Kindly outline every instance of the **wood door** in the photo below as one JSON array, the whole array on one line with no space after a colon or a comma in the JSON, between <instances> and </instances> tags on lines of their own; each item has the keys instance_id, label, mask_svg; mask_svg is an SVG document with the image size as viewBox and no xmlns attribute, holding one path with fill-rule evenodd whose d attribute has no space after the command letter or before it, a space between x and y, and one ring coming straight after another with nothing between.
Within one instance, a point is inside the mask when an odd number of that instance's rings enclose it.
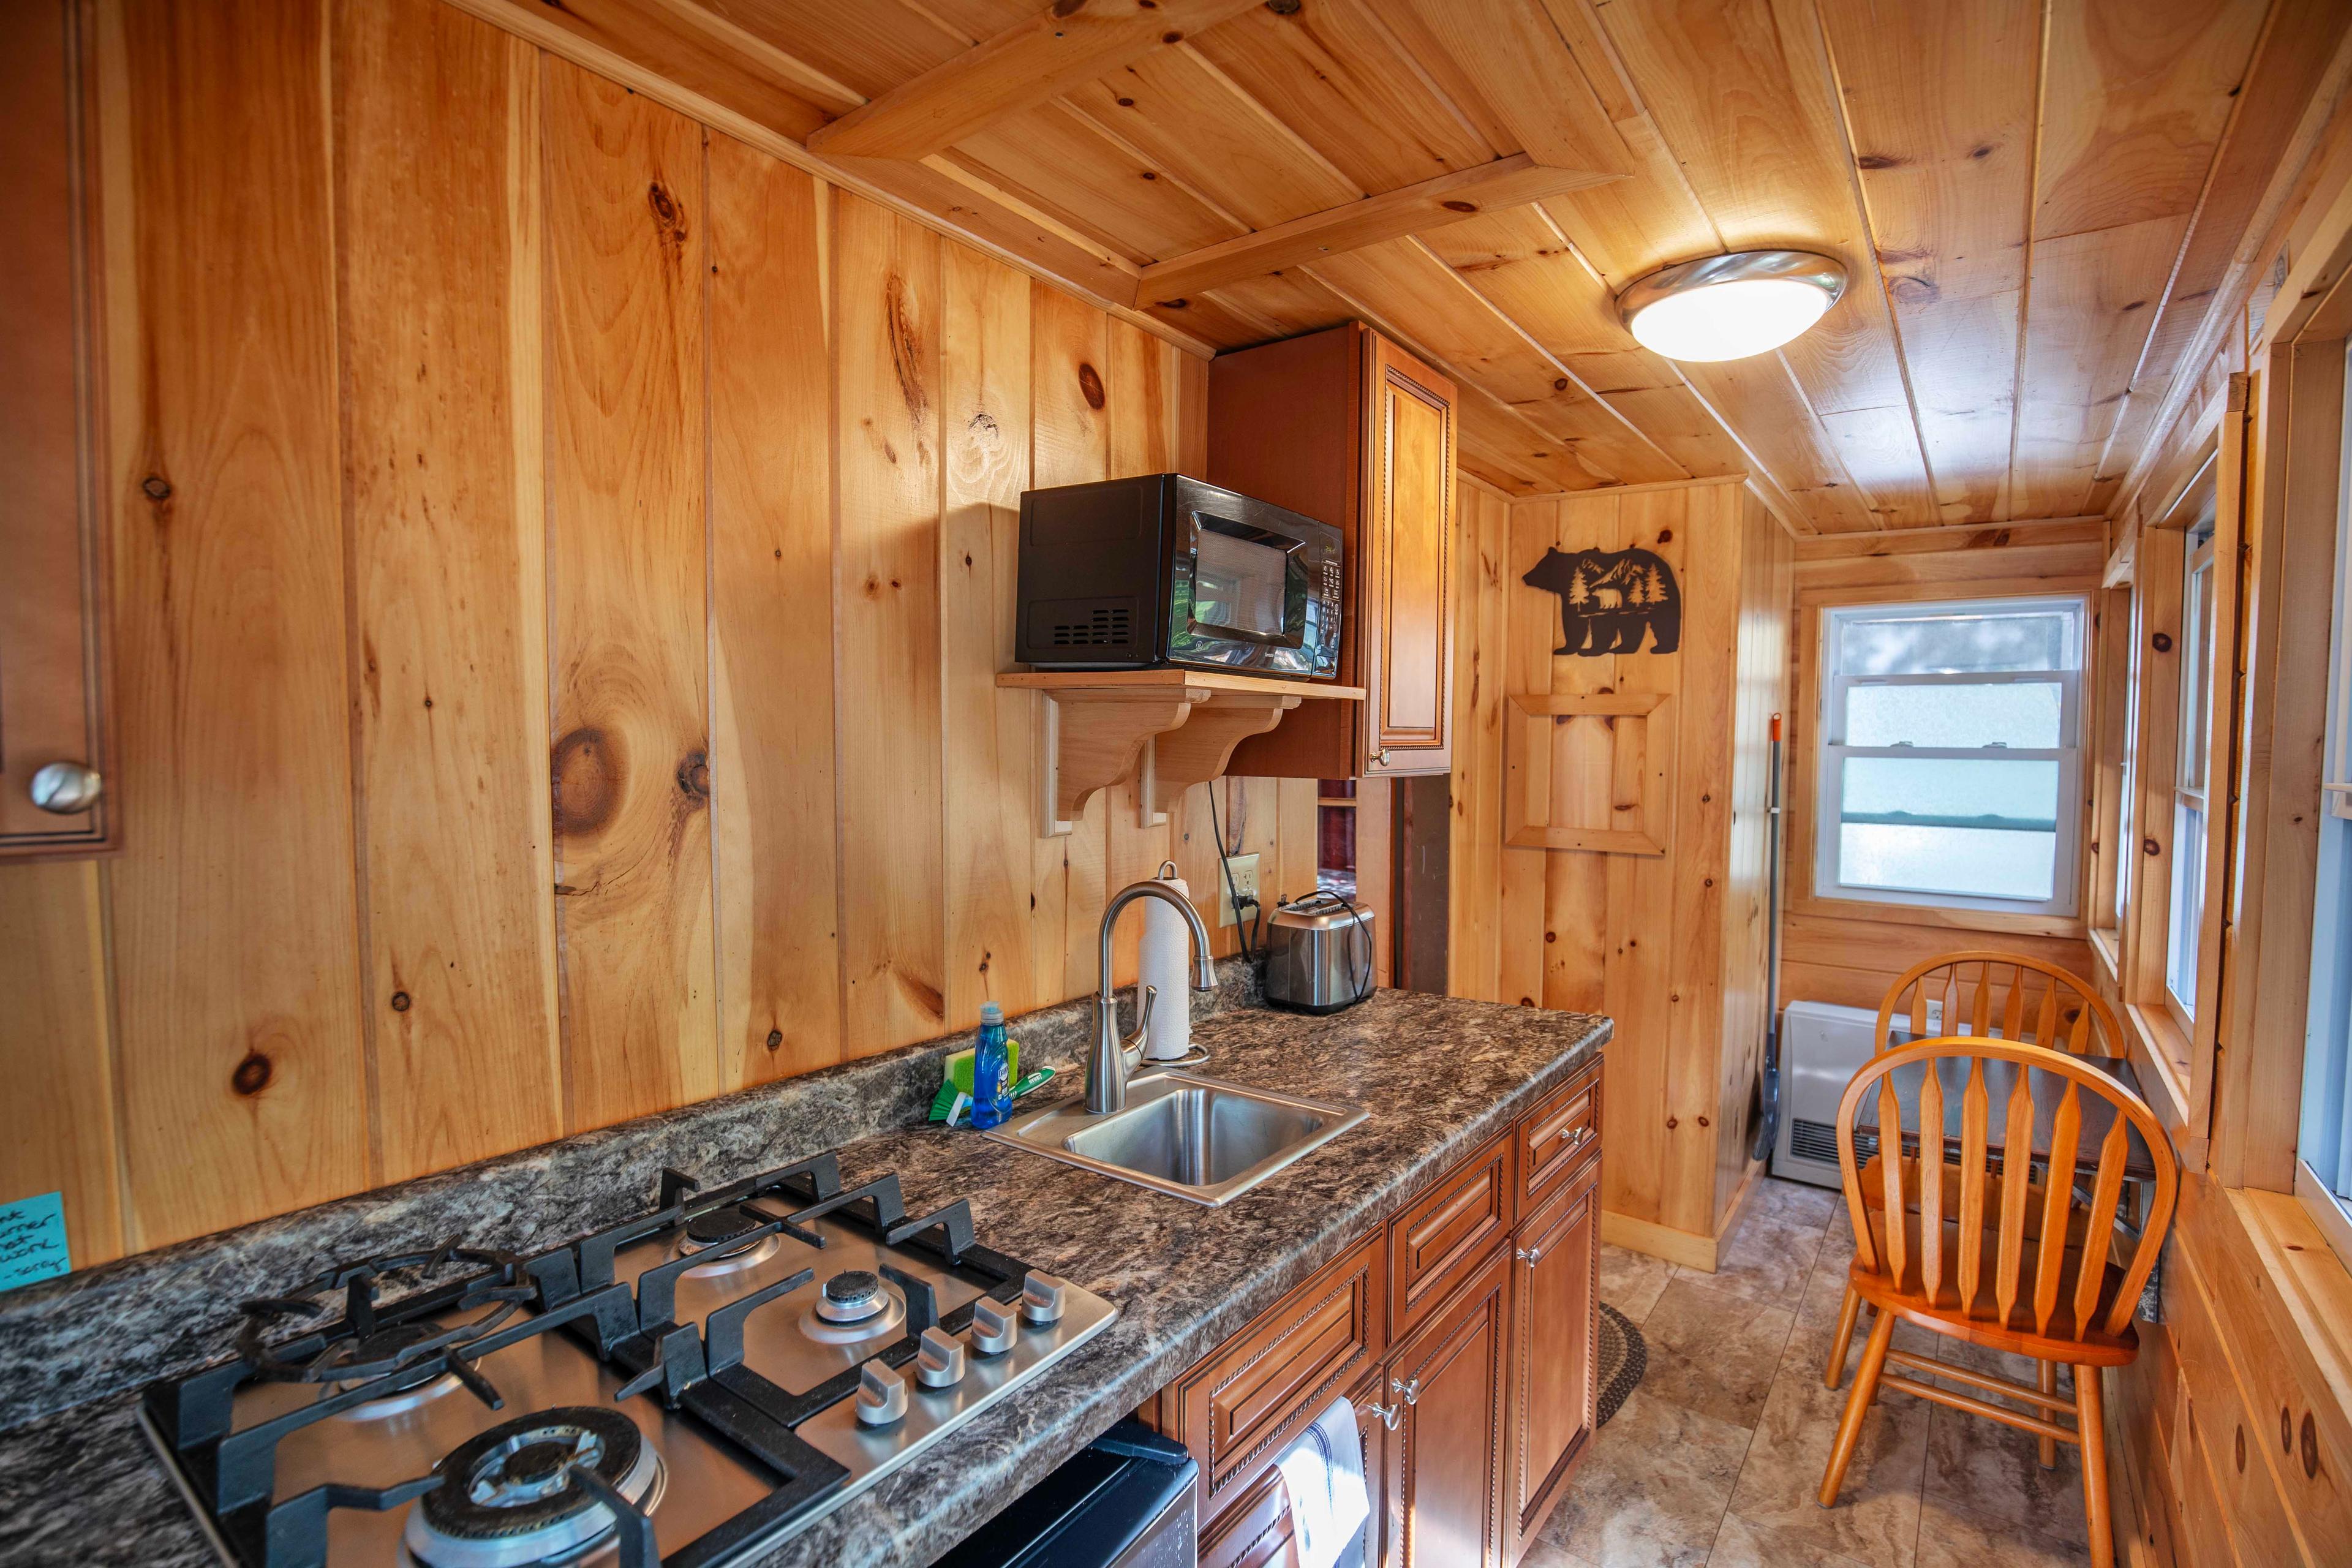
<instances>
[{"instance_id":1,"label":"wood door","mask_svg":"<svg viewBox=\"0 0 2352 1568\"><path fill-rule=\"evenodd\" d=\"M1358 672L1367 689L1363 771L1368 774L1443 773L1450 771L1453 624L1456 587L1453 540L1454 417L1453 384L1377 335L1369 335L1365 504L1360 559Z\"/></svg>"},{"instance_id":2,"label":"wood door","mask_svg":"<svg viewBox=\"0 0 2352 1568\"><path fill-rule=\"evenodd\" d=\"M1388 1435L1387 1494L1391 1515L1386 1553L1390 1568L1459 1568L1502 1563L1509 1532L1504 1494L1503 1421L1507 1402L1510 1279L1515 1262L1508 1248L1498 1248L1457 1293L1390 1358L1387 1398L1403 1405L1396 1431Z\"/></svg>"},{"instance_id":3,"label":"wood door","mask_svg":"<svg viewBox=\"0 0 2352 1568\"><path fill-rule=\"evenodd\" d=\"M1510 1560L1516 1562L1564 1492L1593 1431L1597 1403L1596 1363L1599 1159L1592 1159L1518 1229L1513 1252L1511 1387L1507 1418Z\"/></svg>"},{"instance_id":4,"label":"wood door","mask_svg":"<svg viewBox=\"0 0 2352 1568\"><path fill-rule=\"evenodd\" d=\"M87 53L79 35L85 14L72 0L38 0L17 14L17 43L0 62L0 142L16 187L0 225L0 294L10 301L12 320L0 342L0 558L8 567L0 589L0 858L88 853L114 847L118 817L104 792L110 765L104 705L103 566L97 488L99 467L96 330L92 267L95 213L85 152ZM100 792L90 805L49 793L58 773L41 774L54 763L90 769ZM171 492L161 479L150 479L149 501L161 515Z\"/></svg>"}]
</instances>

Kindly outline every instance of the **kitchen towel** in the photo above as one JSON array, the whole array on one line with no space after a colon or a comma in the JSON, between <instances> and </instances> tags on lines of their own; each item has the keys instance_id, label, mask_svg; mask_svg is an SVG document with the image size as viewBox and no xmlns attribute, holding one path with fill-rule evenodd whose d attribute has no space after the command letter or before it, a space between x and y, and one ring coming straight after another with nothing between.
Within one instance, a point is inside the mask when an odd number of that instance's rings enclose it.
<instances>
[{"instance_id":1,"label":"kitchen towel","mask_svg":"<svg viewBox=\"0 0 2352 1568\"><path fill-rule=\"evenodd\" d=\"M1362 1447L1354 1405L1344 1396L1334 1403L1276 1461L1290 1501L1294 1547L1300 1568L1361 1568L1364 1553L1363 1539L1370 1508L1362 1462Z\"/></svg>"},{"instance_id":2,"label":"kitchen towel","mask_svg":"<svg viewBox=\"0 0 2352 1568\"><path fill-rule=\"evenodd\" d=\"M1157 989L1157 996L1145 1046L1145 1060L1171 1061L1186 1056L1190 1050L1191 931L1181 915L1160 899L1148 898L1139 900L1144 906L1144 924L1139 951L1139 975L1141 984ZM1173 862L1163 862L1159 880L1181 897L1190 899L1188 885L1174 874Z\"/></svg>"}]
</instances>

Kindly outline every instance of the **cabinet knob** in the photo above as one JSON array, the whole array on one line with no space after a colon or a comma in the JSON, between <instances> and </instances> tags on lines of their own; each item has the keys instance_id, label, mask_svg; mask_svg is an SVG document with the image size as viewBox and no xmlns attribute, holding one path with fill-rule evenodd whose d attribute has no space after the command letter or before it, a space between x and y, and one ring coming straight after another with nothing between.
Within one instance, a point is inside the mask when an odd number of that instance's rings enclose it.
<instances>
[{"instance_id":1,"label":"cabinet knob","mask_svg":"<svg viewBox=\"0 0 2352 1568\"><path fill-rule=\"evenodd\" d=\"M1384 766L1388 763L1389 758L1386 748L1374 751L1370 754L1370 761L1381 765Z\"/></svg>"},{"instance_id":2,"label":"cabinet knob","mask_svg":"<svg viewBox=\"0 0 2352 1568\"><path fill-rule=\"evenodd\" d=\"M1538 1263L1542 1255L1542 1248L1538 1247L1531 1248L1516 1248L1516 1257L1526 1262L1532 1268Z\"/></svg>"},{"instance_id":3,"label":"cabinet knob","mask_svg":"<svg viewBox=\"0 0 2352 1568\"><path fill-rule=\"evenodd\" d=\"M1380 1420L1386 1429L1394 1431L1402 1415L1402 1405L1382 1405L1376 1403L1368 1403L1365 1407L1368 1414Z\"/></svg>"},{"instance_id":4,"label":"cabinet knob","mask_svg":"<svg viewBox=\"0 0 2352 1568\"><path fill-rule=\"evenodd\" d=\"M78 762L59 762L47 764L35 773L29 784L29 795L36 807L53 814L70 815L87 811L97 803L102 791L102 777L96 770Z\"/></svg>"},{"instance_id":5,"label":"cabinet knob","mask_svg":"<svg viewBox=\"0 0 2352 1568\"><path fill-rule=\"evenodd\" d=\"M1420 1381L1417 1376L1409 1382L1391 1378L1391 1390L1401 1395L1405 1405L1417 1405Z\"/></svg>"}]
</instances>

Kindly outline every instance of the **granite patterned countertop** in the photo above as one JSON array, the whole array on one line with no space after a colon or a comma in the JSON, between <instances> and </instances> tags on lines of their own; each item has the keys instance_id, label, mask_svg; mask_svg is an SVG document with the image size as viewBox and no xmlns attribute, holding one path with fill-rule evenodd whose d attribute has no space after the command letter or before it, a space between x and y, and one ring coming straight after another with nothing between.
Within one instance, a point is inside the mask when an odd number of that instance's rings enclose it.
<instances>
[{"instance_id":1,"label":"granite patterned countertop","mask_svg":"<svg viewBox=\"0 0 2352 1568\"><path fill-rule=\"evenodd\" d=\"M1206 1207L961 1132L932 1128L881 1132L839 1150L845 1182L897 1172L912 1213L968 1195L985 1243L1096 1291L1120 1309L1112 1326L1007 1402L763 1559L777 1568L928 1563L1231 1334L1592 1058L1611 1035L1607 1019L1385 990L1361 1006L1323 1019L1253 1008L1226 1011L1195 1025L1194 1040L1212 1053L1202 1071L1234 1082L1364 1105L1369 1121L1220 1209ZM117 1394L0 1432L0 1563L136 1564L194 1568L214 1561L198 1529L131 1419L131 1396ZM1076 1094L1080 1074L1068 1072L1054 1089Z\"/></svg>"}]
</instances>

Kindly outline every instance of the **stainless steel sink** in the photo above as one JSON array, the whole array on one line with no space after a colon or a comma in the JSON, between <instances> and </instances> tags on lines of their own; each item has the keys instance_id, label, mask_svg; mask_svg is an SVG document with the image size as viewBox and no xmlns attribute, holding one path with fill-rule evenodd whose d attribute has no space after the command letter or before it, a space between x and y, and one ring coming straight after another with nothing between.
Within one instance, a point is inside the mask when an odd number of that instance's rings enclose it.
<instances>
[{"instance_id":1,"label":"stainless steel sink","mask_svg":"<svg viewBox=\"0 0 2352 1568\"><path fill-rule=\"evenodd\" d=\"M1127 1107L1106 1115L1088 1115L1080 1098L1026 1113L985 1134L989 1138L1126 1181L1213 1206L1229 1201L1367 1119L1361 1108L1252 1089L1182 1071L1165 1070L1139 1075L1129 1081Z\"/></svg>"}]
</instances>

